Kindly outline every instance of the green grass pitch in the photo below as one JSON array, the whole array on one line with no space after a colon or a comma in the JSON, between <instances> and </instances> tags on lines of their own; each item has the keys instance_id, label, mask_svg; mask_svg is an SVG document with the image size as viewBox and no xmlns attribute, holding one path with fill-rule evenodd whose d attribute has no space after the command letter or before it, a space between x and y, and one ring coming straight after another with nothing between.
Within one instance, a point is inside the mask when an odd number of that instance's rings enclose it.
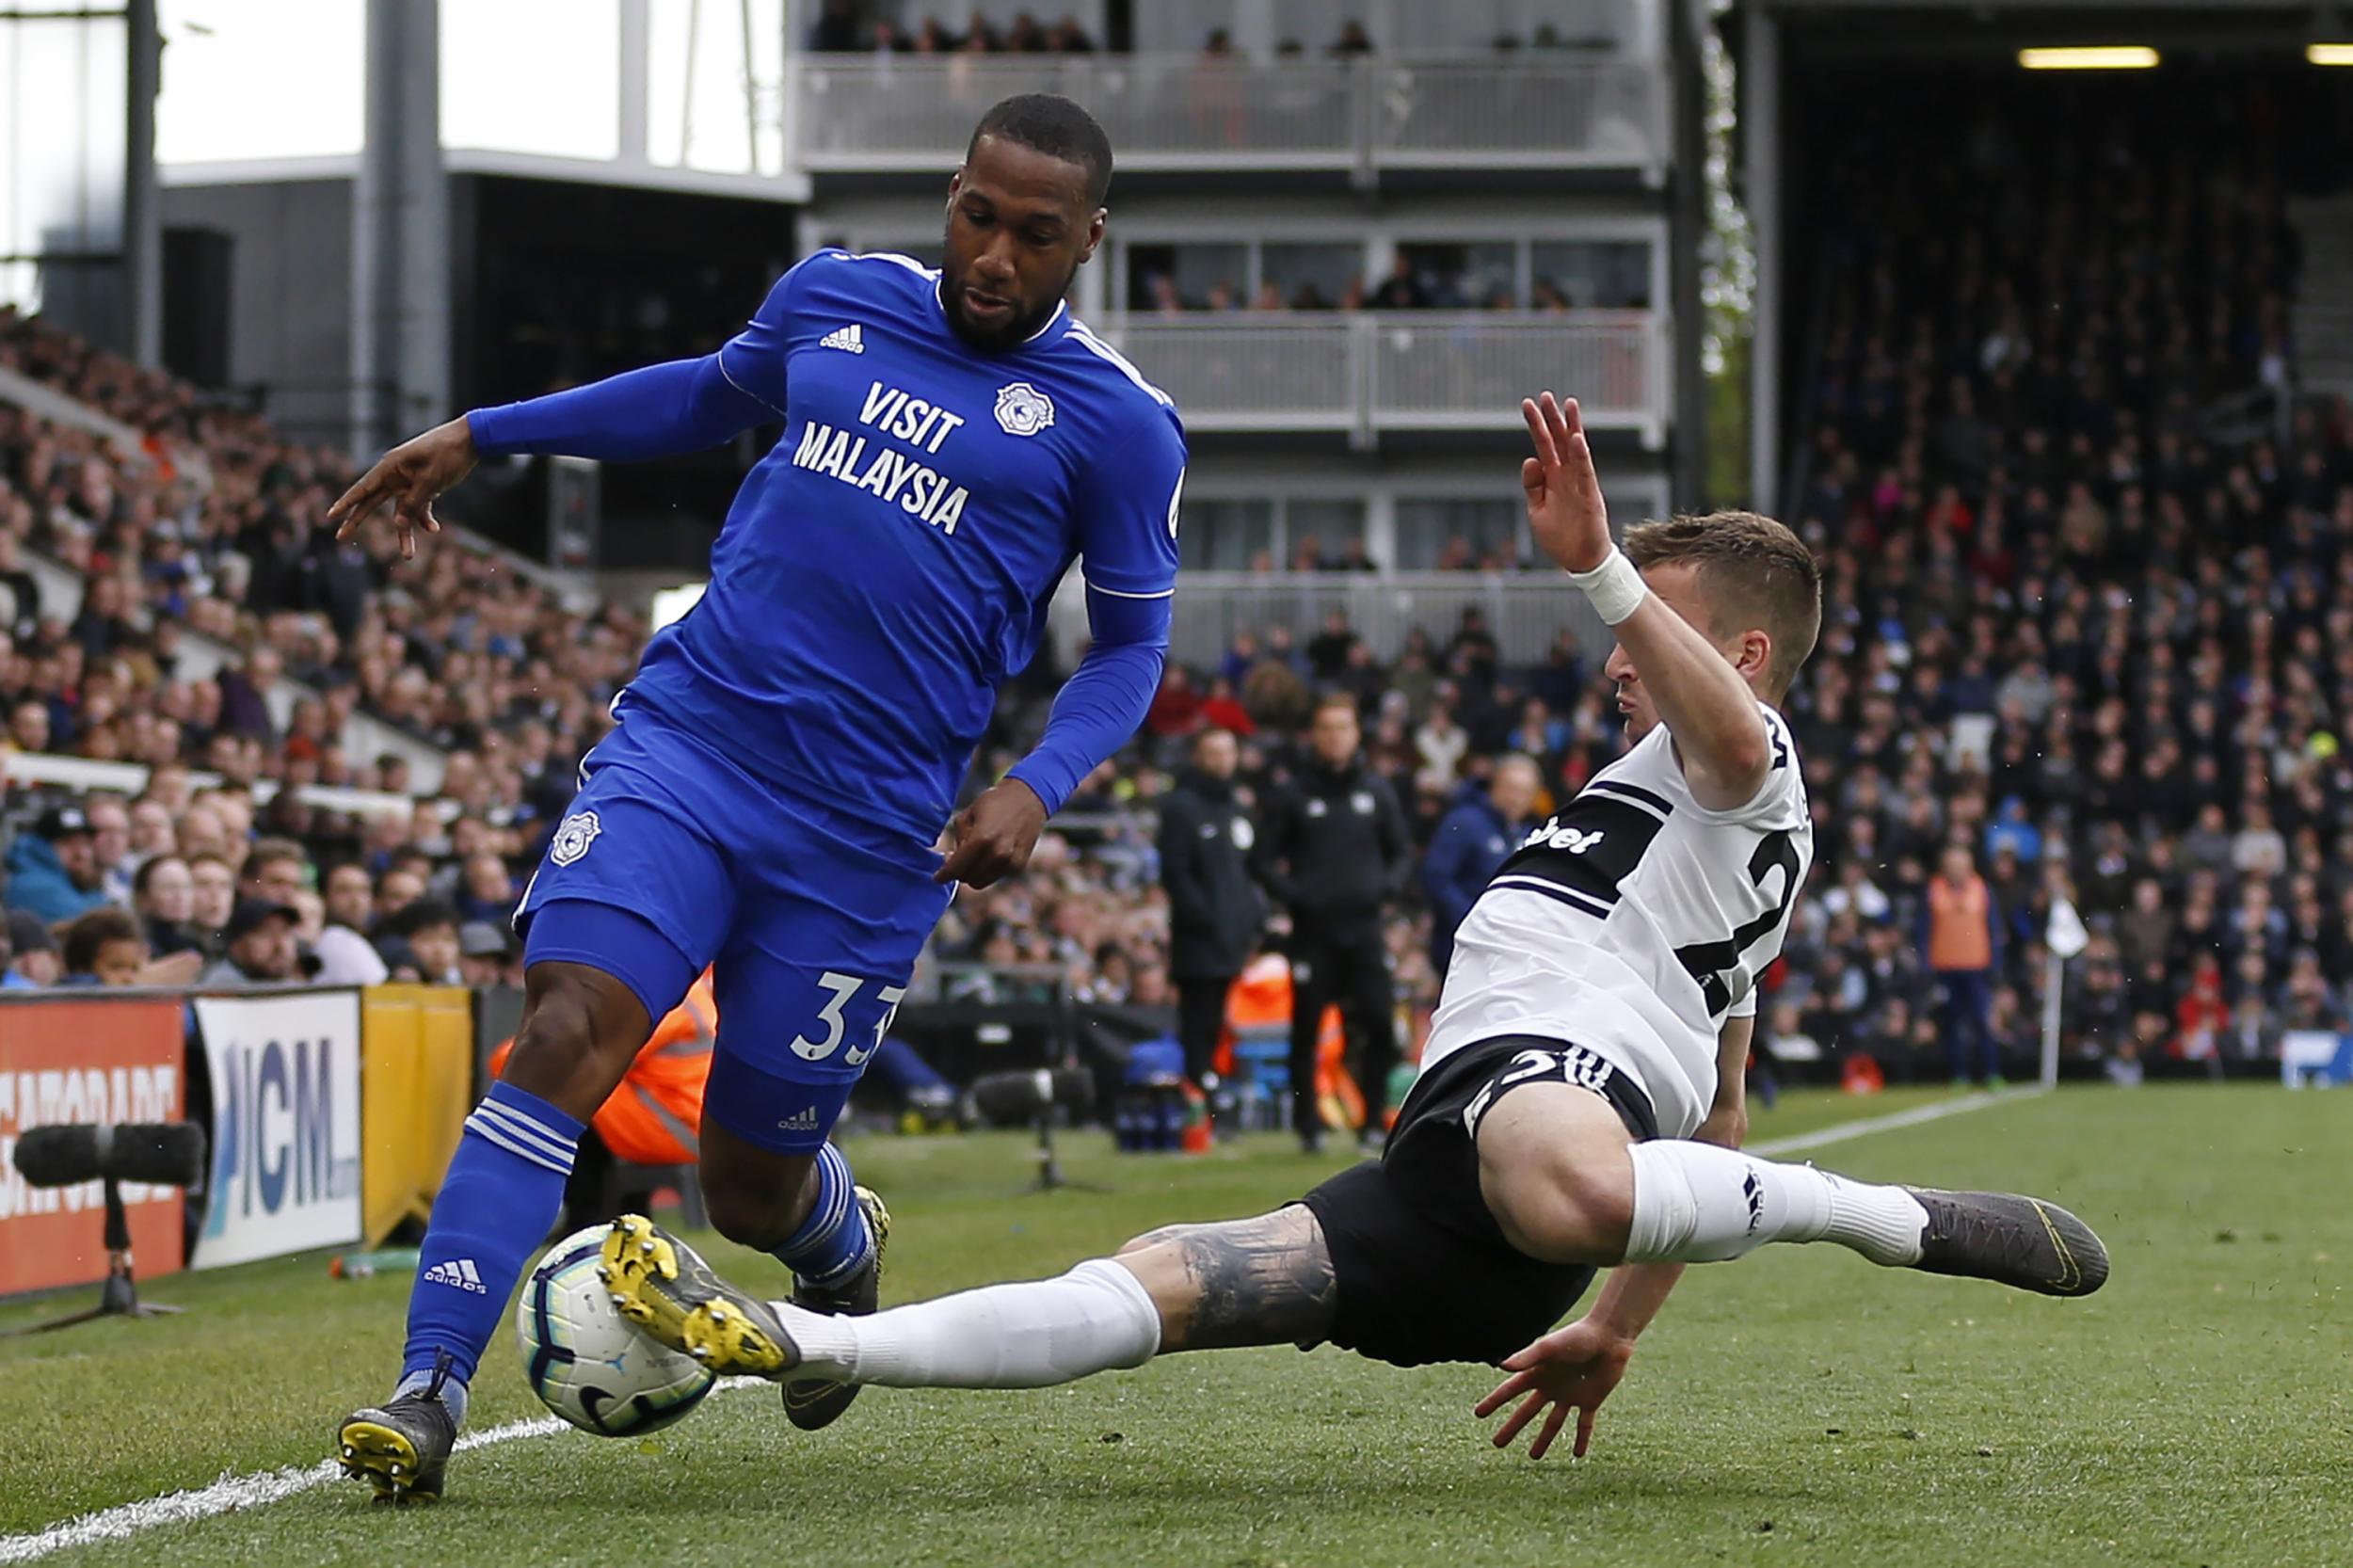
<instances>
[{"instance_id":1,"label":"green grass pitch","mask_svg":"<svg viewBox=\"0 0 2353 1568\"><path fill-rule=\"evenodd\" d=\"M995 1395L869 1390L842 1423L816 1437L793 1432L767 1389L723 1392L672 1431L634 1443L563 1432L460 1455L439 1510L372 1511L355 1482L43 1559L58 1564L463 1564L1160 1565L2323 1565L2353 1560L2353 1095L2203 1087L2062 1091L1837 1144L1812 1157L1865 1178L2027 1189L2076 1207L2109 1241L2115 1275L2103 1295L2073 1304L1874 1268L1833 1248L1772 1248L1742 1263L1694 1270L1643 1345L1584 1463L1495 1453L1470 1408L1493 1379L1477 1367L1399 1371L1326 1350L1186 1354L1059 1390ZM315 1464L344 1411L384 1391L400 1337L407 1280L330 1283L315 1256L158 1282L147 1292L191 1314L0 1341L0 1543L84 1512L271 1466ZM1055 1271L1159 1223L1249 1213L1292 1195L1331 1168L1268 1136L1199 1160L1113 1157L1099 1133L1066 1139L1068 1174L1115 1190L1022 1197L1027 1146L1015 1135L858 1142L850 1152L896 1212L886 1301ZM1754 1121L1758 1142L1937 1096L1913 1091L1865 1100L1797 1096ZM475 1429L537 1414L504 1331L477 1388ZM784 1289L779 1265L716 1244L721 1264ZM52 1301L0 1309L0 1330L62 1308Z\"/></svg>"}]
</instances>

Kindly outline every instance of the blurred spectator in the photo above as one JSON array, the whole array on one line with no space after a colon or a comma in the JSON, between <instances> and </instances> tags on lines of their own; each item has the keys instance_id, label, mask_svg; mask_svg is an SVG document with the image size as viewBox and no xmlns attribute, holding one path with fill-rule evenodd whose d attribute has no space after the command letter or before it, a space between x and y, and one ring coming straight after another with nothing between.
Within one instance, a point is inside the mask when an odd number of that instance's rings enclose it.
<instances>
[{"instance_id":1,"label":"blurred spectator","mask_svg":"<svg viewBox=\"0 0 2353 1568\"><path fill-rule=\"evenodd\" d=\"M502 924L474 920L462 925L458 934L458 967L461 983L472 987L490 986L507 983L513 955L511 939Z\"/></svg>"},{"instance_id":2,"label":"blurred spectator","mask_svg":"<svg viewBox=\"0 0 2353 1568\"><path fill-rule=\"evenodd\" d=\"M1178 1036L1184 1049L1187 1074L1197 1086L1211 1084L1210 1062L1224 1029L1227 992L1254 952L1264 922L1265 909L1248 864L1257 833L1247 807L1237 797L1233 780L1241 757L1236 736L1224 728L1205 728L1193 735L1190 766L1161 801L1158 849L1169 910L1169 963L1178 996Z\"/></svg>"},{"instance_id":3,"label":"blurred spectator","mask_svg":"<svg viewBox=\"0 0 2353 1568\"><path fill-rule=\"evenodd\" d=\"M459 919L454 906L439 898L418 898L387 919L386 930L403 945L416 966L417 978L425 984L454 985L465 983L460 968ZM386 954L387 965L393 965L392 955Z\"/></svg>"},{"instance_id":4,"label":"blurred spectator","mask_svg":"<svg viewBox=\"0 0 2353 1568\"><path fill-rule=\"evenodd\" d=\"M856 8L850 0L824 0L819 16L809 29L808 46L812 52L851 53L859 47L859 25Z\"/></svg>"},{"instance_id":5,"label":"blurred spectator","mask_svg":"<svg viewBox=\"0 0 2353 1568\"><path fill-rule=\"evenodd\" d=\"M1289 916L1293 1003L1289 1057L1295 1129L1309 1153L1322 1147L1322 1117L1316 1093L1317 1045L1323 1011L1337 1001L1356 1049L1353 1070L1372 1112L1363 1138L1369 1146L1381 1141L1389 1072L1397 1058L1394 1013L1396 995L1385 936L1385 908L1405 889L1414 863L1405 819L1388 781L1366 764L1354 698L1339 695L1318 702L1310 735L1310 758L1264 814L1255 864L1261 882Z\"/></svg>"},{"instance_id":6,"label":"blurred spectator","mask_svg":"<svg viewBox=\"0 0 2353 1568\"><path fill-rule=\"evenodd\" d=\"M124 909L104 906L86 912L66 925L60 953L64 973L58 984L66 985L130 986L137 984L149 953L137 920Z\"/></svg>"},{"instance_id":7,"label":"blurred spectator","mask_svg":"<svg viewBox=\"0 0 2353 1568\"><path fill-rule=\"evenodd\" d=\"M1420 866L1421 885L1431 910L1430 953L1433 971L1443 978L1449 966L1454 931L1501 863L1535 825L1531 811L1542 783L1535 761L1514 754L1497 762L1486 789L1466 781L1433 836Z\"/></svg>"},{"instance_id":8,"label":"blurred spectator","mask_svg":"<svg viewBox=\"0 0 2353 1568\"><path fill-rule=\"evenodd\" d=\"M317 968L312 978L321 984L377 984L391 978L389 966L366 936L371 924L373 888L363 869L348 862L335 866L323 879L320 925L309 945Z\"/></svg>"},{"instance_id":9,"label":"blurred spectator","mask_svg":"<svg viewBox=\"0 0 2353 1568\"><path fill-rule=\"evenodd\" d=\"M1411 257L1401 249L1393 259L1391 272L1373 293L1370 302L1373 308L1384 310L1422 309L1431 305L1430 295L1416 271Z\"/></svg>"},{"instance_id":10,"label":"blurred spectator","mask_svg":"<svg viewBox=\"0 0 2353 1568\"><path fill-rule=\"evenodd\" d=\"M100 876L99 891L108 904L126 906L130 902L131 883L138 863L132 852L129 813L120 795L93 792L83 803L91 828L92 853Z\"/></svg>"},{"instance_id":11,"label":"blurred spectator","mask_svg":"<svg viewBox=\"0 0 2353 1568\"><path fill-rule=\"evenodd\" d=\"M301 845L289 840L270 838L258 840L246 856L239 878L239 896L278 904L292 904L297 891L308 884L309 859Z\"/></svg>"},{"instance_id":12,"label":"blurred spectator","mask_svg":"<svg viewBox=\"0 0 2353 1568\"><path fill-rule=\"evenodd\" d=\"M80 807L61 806L44 810L31 833L19 835L7 859L7 903L10 910L22 910L50 923L65 920L106 903L90 820Z\"/></svg>"},{"instance_id":13,"label":"blurred spectator","mask_svg":"<svg viewBox=\"0 0 2353 1568\"><path fill-rule=\"evenodd\" d=\"M328 924L342 927L365 936L375 925L374 888L365 868L357 863L348 861L333 866L323 878L322 888Z\"/></svg>"},{"instance_id":14,"label":"blurred spectator","mask_svg":"<svg viewBox=\"0 0 2353 1568\"><path fill-rule=\"evenodd\" d=\"M221 855L207 851L193 855L187 861L191 884L191 930L206 952L217 953L235 907L238 896L234 873Z\"/></svg>"},{"instance_id":15,"label":"blurred spectator","mask_svg":"<svg viewBox=\"0 0 2353 1568\"><path fill-rule=\"evenodd\" d=\"M463 863L461 883L454 901L461 921L483 922L501 927L513 915L519 892L503 858L487 849L467 856Z\"/></svg>"},{"instance_id":16,"label":"blurred spectator","mask_svg":"<svg viewBox=\"0 0 2353 1568\"><path fill-rule=\"evenodd\" d=\"M1959 1083L1980 1072L1988 1085L2001 1082L2001 1064L1991 1027L1992 978L1999 953L1999 919L1984 879L1976 872L1968 848L1956 844L1944 851L1938 873L1929 883L1921 915L1920 948L1924 963L1940 990L1940 1020L1952 1079Z\"/></svg>"},{"instance_id":17,"label":"blurred spectator","mask_svg":"<svg viewBox=\"0 0 2353 1568\"><path fill-rule=\"evenodd\" d=\"M222 933L223 957L199 978L198 984L206 989L296 984L298 978L296 934L298 913L292 904L253 898L238 900Z\"/></svg>"},{"instance_id":18,"label":"blurred spectator","mask_svg":"<svg viewBox=\"0 0 2353 1568\"><path fill-rule=\"evenodd\" d=\"M195 926L194 881L188 865L175 854L162 852L142 862L133 880L131 906L142 924L142 935L151 952L160 956L202 949L202 940Z\"/></svg>"},{"instance_id":19,"label":"blurred spectator","mask_svg":"<svg viewBox=\"0 0 2353 1568\"><path fill-rule=\"evenodd\" d=\"M57 941L45 922L28 911L18 910L8 913L4 944L8 948L4 965L0 965L0 988L27 988L54 984L62 977L63 969Z\"/></svg>"}]
</instances>

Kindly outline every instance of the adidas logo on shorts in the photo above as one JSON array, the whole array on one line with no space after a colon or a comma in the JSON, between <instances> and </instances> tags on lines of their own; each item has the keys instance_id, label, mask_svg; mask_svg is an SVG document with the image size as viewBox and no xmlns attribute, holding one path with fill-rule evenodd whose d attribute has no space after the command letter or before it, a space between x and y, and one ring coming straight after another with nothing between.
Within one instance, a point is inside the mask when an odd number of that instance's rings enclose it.
<instances>
[{"instance_id":1,"label":"adidas logo on shorts","mask_svg":"<svg viewBox=\"0 0 2353 1568\"><path fill-rule=\"evenodd\" d=\"M862 340L862 329L861 325L854 324L835 329L820 340L819 346L840 349L855 354L862 354L864 350Z\"/></svg>"},{"instance_id":2,"label":"adidas logo on shorts","mask_svg":"<svg viewBox=\"0 0 2353 1568\"><path fill-rule=\"evenodd\" d=\"M473 1260L461 1258L437 1265L425 1272L423 1278L427 1282L444 1285L478 1294L487 1294L487 1288L479 1276Z\"/></svg>"},{"instance_id":3,"label":"adidas logo on shorts","mask_svg":"<svg viewBox=\"0 0 2353 1568\"><path fill-rule=\"evenodd\" d=\"M776 1126L782 1130L796 1131L817 1131L821 1129L821 1124L817 1110L813 1105L779 1121Z\"/></svg>"}]
</instances>

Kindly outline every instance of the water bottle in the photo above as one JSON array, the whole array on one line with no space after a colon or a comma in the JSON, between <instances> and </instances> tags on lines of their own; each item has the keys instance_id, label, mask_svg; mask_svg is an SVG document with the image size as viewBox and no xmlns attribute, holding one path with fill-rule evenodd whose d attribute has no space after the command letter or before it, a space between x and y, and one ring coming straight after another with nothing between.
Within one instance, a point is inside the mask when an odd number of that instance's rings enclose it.
<instances>
[{"instance_id":1,"label":"water bottle","mask_svg":"<svg viewBox=\"0 0 2353 1568\"><path fill-rule=\"evenodd\" d=\"M391 1248L337 1255L329 1260L328 1272L331 1278L351 1280L371 1278L379 1273L413 1272L419 1264L420 1250L412 1248Z\"/></svg>"}]
</instances>

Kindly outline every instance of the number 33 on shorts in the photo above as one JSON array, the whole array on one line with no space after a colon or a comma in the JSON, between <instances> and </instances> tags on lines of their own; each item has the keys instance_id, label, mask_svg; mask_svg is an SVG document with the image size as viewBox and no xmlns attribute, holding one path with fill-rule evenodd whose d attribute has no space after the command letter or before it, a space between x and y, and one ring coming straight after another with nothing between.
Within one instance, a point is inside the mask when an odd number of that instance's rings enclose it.
<instances>
[{"instance_id":1,"label":"number 33 on shorts","mask_svg":"<svg viewBox=\"0 0 2353 1568\"><path fill-rule=\"evenodd\" d=\"M810 1029L792 1039L790 1047L798 1057L813 1063L831 1060L855 1032L857 1040L840 1056L843 1065L859 1068L880 1048L907 988L903 985L886 985L859 977L828 970L816 977L824 1000ZM882 1011L870 1034L847 1016L855 1006L861 1015L868 1009L857 1005L870 985L874 986L872 1005L880 1004Z\"/></svg>"}]
</instances>

